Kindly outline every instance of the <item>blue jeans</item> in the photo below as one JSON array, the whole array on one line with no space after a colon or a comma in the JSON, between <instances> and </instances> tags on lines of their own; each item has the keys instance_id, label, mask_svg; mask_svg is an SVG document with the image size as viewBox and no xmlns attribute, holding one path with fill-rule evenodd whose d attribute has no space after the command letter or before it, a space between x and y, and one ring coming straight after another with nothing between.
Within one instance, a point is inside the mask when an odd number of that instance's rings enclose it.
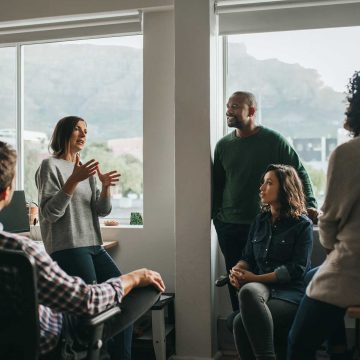
<instances>
[{"instance_id":1,"label":"blue jeans","mask_svg":"<svg viewBox=\"0 0 360 360\"><path fill-rule=\"evenodd\" d=\"M52 259L57 262L62 269L71 276L78 276L84 280L87 284L101 283L111 278L120 276L121 273L117 266L110 256L102 246L89 246L63 250L55 252L51 254ZM133 327L131 326L108 341L108 351L112 359L121 360L131 360L131 353L132 335Z\"/></svg>"}]
</instances>

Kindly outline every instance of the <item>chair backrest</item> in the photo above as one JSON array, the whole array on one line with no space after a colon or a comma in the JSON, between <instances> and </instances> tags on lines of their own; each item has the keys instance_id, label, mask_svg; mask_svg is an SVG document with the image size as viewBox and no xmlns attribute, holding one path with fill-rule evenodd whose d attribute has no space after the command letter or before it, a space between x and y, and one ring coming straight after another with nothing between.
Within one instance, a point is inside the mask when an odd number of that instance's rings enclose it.
<instances>
[{"instance_id":1,"label":"chair backrest","mask_svg":"<svg viewBox=\"0 0 360 360\"><path fill-rule=\"evenodd\" d=\"M32 360L38 358L39 344L39 327L36 277L36 271L33 260L21 251L0 249L0 359Z\"/></svg>"},{"instance_id":2,"label":"chair backrest","mask_svg":"<svg viewBox=\"0 0 360 360\"><path fill-rule=\"evenodd\" d=\"M326 257L326 253L325 250L321 244L319 238L319 232L317 228L317 231L314 231L313 247L312 251L311 260L311 264L312 268L319 266L322 264Z\"/></svg>"}]
</instances>

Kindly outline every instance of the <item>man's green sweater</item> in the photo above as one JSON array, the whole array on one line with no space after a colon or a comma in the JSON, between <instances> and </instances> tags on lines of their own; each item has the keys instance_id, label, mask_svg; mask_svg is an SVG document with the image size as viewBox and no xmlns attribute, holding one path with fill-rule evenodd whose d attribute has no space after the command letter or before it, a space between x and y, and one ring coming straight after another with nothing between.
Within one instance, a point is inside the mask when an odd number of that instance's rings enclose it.
<instances>
[{"instance_id":1,"label":"man's green sweater","mask_svg":"<svg viewBox=\"0 0 360 360\"><path fill-rule=\"evenodd\" d=\"M213 200L212 217L227 223L246 224L250 224L258 213L260 209L259 189L261 178L269 164L283 164L293 166L297 171L302 181L307 203L307 207L318 207L313 193L311 181L296 152L280 134L272 130L262 126L257 133L251 136L243 138L236 137L235 131L222 138L217 144L215 150L213 172Z\"/></svg>"}]
</instances>

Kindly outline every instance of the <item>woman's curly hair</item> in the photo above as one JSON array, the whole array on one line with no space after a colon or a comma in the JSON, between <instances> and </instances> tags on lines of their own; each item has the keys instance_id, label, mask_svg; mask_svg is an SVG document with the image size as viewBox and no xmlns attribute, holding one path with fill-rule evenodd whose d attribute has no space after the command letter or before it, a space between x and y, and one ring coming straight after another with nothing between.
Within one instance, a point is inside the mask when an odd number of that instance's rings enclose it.
<instances>
[{"instance_id":1,"label":"woman's curly hair","mask_svg":"<svg viewBox=\"0 0 360 360\"><path fill-rule=\"evenodd\" d=\"M348 92L347 93L347 100L349 105L345 114L347 116L346 121L347 128L349 129L353 136L360 136L360 71L356 71L353 75L349 80L347 87Z\"/></svg>"},{"instance_id":2,"label":"woman's curly hair","mask_svg":"<svg viewBox=\"0 0 360 360\"><path fill-rule=\"evenodd\" d=\"M280 217L292 217L296 218L306 213L305 197L302 183L296 170L291 166L279 164L270 164L262 176L261 183L265 182L264 181L265 174L270 171L274 172L279 182L279 193L280 213ZM261 212L270 212L270 205L266 204L261 204Z\"/></svg>"}]
</instances>

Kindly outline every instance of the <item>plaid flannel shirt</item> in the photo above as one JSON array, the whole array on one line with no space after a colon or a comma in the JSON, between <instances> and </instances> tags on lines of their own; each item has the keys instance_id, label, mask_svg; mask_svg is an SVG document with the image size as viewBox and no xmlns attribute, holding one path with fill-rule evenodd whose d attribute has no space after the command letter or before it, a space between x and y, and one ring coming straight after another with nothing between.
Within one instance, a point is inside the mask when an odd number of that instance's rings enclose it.
<instances>
[{"instance_id":1,"label":"plaid flannel shirt","mask_svg":"<svg viewBox=\"0 0 360 360\"><path fill-rule=\"evenodd\" d=\"M35 260L37 271L37 280L39 311L40 333L40 353L44 354L52 350L57 344L60 337L62 325L62 313L65 312L77 315L93 315L103 311L114 304L114 302L120 303L123 296L123 287L120 278L113 278L101 284L93 285L88 285L80 278L67 275L50 257L45 251L42 246L31 240L25 237L3 232L3 227L0 222L0 249L5 249L20 250L24 252Z\"/></svg>"}]
</instances>

